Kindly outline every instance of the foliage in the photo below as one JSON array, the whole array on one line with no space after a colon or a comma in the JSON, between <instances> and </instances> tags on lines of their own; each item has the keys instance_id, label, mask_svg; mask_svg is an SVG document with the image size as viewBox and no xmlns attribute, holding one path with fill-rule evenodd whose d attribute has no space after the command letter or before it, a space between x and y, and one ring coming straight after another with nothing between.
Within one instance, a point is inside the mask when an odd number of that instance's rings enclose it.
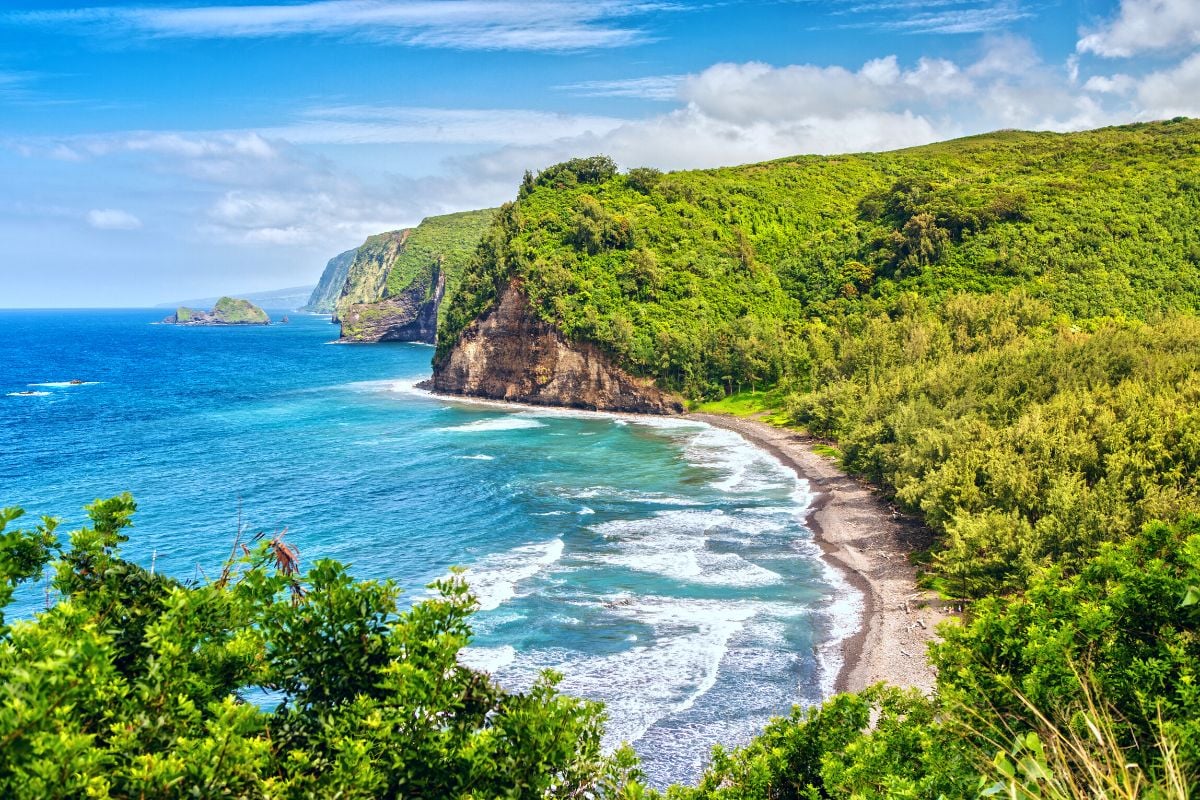
<instances>
[{"instance_id":1,"label":"foliage","mask_svg":"<svg viewBox=\"0 0 1200 800\"><path fill-rule=\"evenodd\" d=\"M1051 318L1048 306L1021 296L962 296L933 309L918 298L902 298L879 314L839 320L805 338L807 374L787 404L792 420L819 436L838 439L846 466L893 490L900 504L921 512L929 525L944 535L933 566L946 593L974 598L1019 587L1035 567L1053 562L1069 568L1107 541L1118 541L1152 519L1173 519L1186 509L1200 507L1200 320L1178 315L1152 323L1107 321L1086 332Z\"/></svg>"},{"instance_id":2,"label":"foliage","mask_svg":"<svg viewBox=\"0 0 1200 800\"><path fill-rule=\"evenodd\" d=\"M339 318L343 316L350 305L374 303L416 289L428 296L432 293L439 271L446 277L446 297L452 296L457 290L467 264L496 213L496 209L484 209L425 218L418 227L371 236L358 248L348 269L337 305Z\"/></svg>"},{"instance_id":3,"label":"foliage","mask_svg":"<svg viewBox=\"0 0 1200 800\"><path fill-rule=\"evenodd\" d=\"M879 684L857 694L840 694L818 707L794 710L789 717L776 719L746 747L730 752L715 747L712 762L696 788L670 787L665 796L671 800L818 800L822 798L928 798L969 796L978 783L977 773L951 729L937 724L937 706L914 690L905 691Z\"/></svg>"},{"instance_id":4,"label":"foliage","mask_svg":"<svg viewBox=\"0 0 1200 800\"><path fill-rule=\"evenodd\" d=\"M807 333L821 324L915 292L935 304L955 294L1005 294L1019 288L1058 315L1076 319L1123 317L1145 319L1169 310L1200 310L1200 220L1193 211L1200 198L1200 120L1132 125L1066 135L1007 131L889 153L793 158L741 167L664 174L639 168L622 177L605 157L572 160L527 177L515 204L498 218L468 267L465 292L441 320L442 358L466 325L494 302L497 286L519 280L538 313L573 338L599 343L627 369L692 398L714 399L729 391L724 376L743 384L773 384L796 375Z\"/></svg>"},{"instance_id":5,"label":"foliage","mask_svg":"<svg viewBox=\"0 0 1200 800\"><path fill-rule=\"evenodd\" d=\"M15 508L0 513L0 583L7 591L52 565L61 600L34 620L18 621L0 631L0 795L7 798L134 797L345 798L401 797L509 798L615 796L637 771L627 750L608 760L599 755L601 716L598 704L564 697L555 691L557 676L547 672L525 693L506 692L487 676L458 664L457 653L470 637L469 617L476 604L459 577L439 582L433 597L402 611L392 582L355 581L335 562L319 561L301 575L295 552L278 537L259 543L212 582L188 586L122 559L119 551L136 506L127 494L90 505L91 527L72 532L69 547L60 546L50 520L32 530L7 530L21 515Z\"/></svg>"},{"instance_id":6,"label":"foliage","mask_svg":"<svg viewBox=\"0 0 1200 800\"><path fill-rule=\"evenodd\" d=\"M269 322L269 318L265 311L256 305L244 299L228 297L221 297L215 304L212 314L218 321L230 324L260 324Z\"/></svg>"}]
</instances>

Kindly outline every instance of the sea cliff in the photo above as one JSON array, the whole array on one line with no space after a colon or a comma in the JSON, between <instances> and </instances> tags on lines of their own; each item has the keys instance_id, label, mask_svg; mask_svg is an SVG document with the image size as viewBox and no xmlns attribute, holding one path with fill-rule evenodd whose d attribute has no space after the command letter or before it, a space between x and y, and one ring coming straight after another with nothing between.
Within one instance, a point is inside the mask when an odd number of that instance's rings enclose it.
<instances>
[{"instance_id":1,"label":"sea cliff","mask_svg":"<svg viewBox=\"0 0 1200 800\"><path fill-rule=\"evenodd\" d=\"M656 388L652 381L636 378L613 364L611 358L592 343L569 341L558 329L536 316L518 282L510 283L495 306L469 325L457 341L435 364L434 376L421 386L437 392L533 404L653 414L675 414L684 410L681 400Z\"/></svg>"},{"instance_id":2,"label":"sea cliff","mask_svg":"<svg viewBox=\"0 0 1200 800\"><path fill-rule=\"evenodd\" d=\"M336 321L341 322L341 342L383 342L388 341L435 342L444 299L455 291L467 266L494 214L494 208L426 218L415 228L399 230L373 236L354 252L334 313Z\"/></svg>"},{"instance_id":3,"label":"sea cliff","mask_svg":"<svg viewBox=\"0 0 1200 800\"><path fill-rule=\"evenodd\" d=\"M321 314L332 314L341 295L347 279L350 267L359 249L353 248L339 254L328 261L317 285L310 296L307 303L299 310Z\"/></svg>"}]
</instances>

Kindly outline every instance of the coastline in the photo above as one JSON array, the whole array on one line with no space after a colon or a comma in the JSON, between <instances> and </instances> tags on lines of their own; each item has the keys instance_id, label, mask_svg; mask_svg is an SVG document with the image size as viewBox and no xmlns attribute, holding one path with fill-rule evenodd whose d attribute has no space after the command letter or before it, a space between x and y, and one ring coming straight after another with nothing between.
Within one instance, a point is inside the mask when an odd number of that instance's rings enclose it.
<instances>
[{"instance_id":1,"label":"coastline","mask_svg":"<svg viewBox=\"0 0 1200 800\"><path fill-rule=\"evenodd\" d=\"M833 686L836 692L854 692L880 681L931 693L935 683L935 671L926 658L927 645L936 638L936 624L952 616L939 597L916 587L916 573L907 555L928 545L929 533L922 525L897 513L870 487L843 473L833 462L811 450L812 438L788 429L777 428L755 419L694 412L683 416L735 432L753 444L769 452L809 482L815 498L807 522L825 558L862 594L861 618L856 632L841 642L842 664Z\"/></svg>"},{"instance_id":2,"label":"coastline","mask_svg":"<svg viewBox=\"0 0 1200 800\"><path fill-rule=\"evenodd\" d=\"M769 453L808 482L814 496L806 522L827 563L857 589L862 599L855 631L840 642L841 665L833 683L833 692L856 692L880 681L904 688L915 688L928 695L935 687L936 673L926 657L928 644L936 639L936 625L955 616L935 593L919 589L909 555L930 545L930 533L920 522L897 513L872 487L845 474L834 462L812 451L813 438L793 430L772 426L758 419L697 412L666 416L586 410L439 393L413 387L416 392L452 402L551 413L558 412L615 417L695 420L739 434L752 445Z\"/></svg>"}]
</instances>

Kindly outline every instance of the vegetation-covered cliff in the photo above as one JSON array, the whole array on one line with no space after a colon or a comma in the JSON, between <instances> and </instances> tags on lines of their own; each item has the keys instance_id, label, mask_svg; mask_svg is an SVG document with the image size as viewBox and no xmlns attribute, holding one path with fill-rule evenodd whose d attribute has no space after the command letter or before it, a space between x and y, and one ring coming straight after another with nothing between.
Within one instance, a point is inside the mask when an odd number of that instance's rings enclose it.
<instances>
[{"instance_id":1,"label":"vegetation-covered cliff","mask_svg":"<svg viewBox=\"0 0 1200 800\"><path fill-rule=\"evenodd\" d=\"M572 340L593 342L608 351L619 366L691 397L719 397L733 386L771 384L796 374L805 360L801 345L813 324L878 309L911 292L935 303L960 292L977 294L1019 291L1066 319L1147 318L1173 309L1193 311L1200 305L1200 122L1182 120L1071 134L1003 132L889 153L794 158L734 168L665 174L640 168L620 176L606 159L577 160L528 178L517 202L503 209L444 318L438 355L441 364L464 329L494 304L504 286L517 279L536 313Z\"/></svg>"},{"instance_id":2,"label":"vegetation-covered cliff","mask_svg":"<svg viewBox=\"0 0 1200 800\"><path fill-rule=\"evenodd\" d=\"M355 253L334 311L342 326L343 341L411 341L434 343L443 297L455 293L467 263L496 212L490 209L427 218L416 228L390 232L370 237Z\"/></svg>"},{"instance_id":3,"label":"vegetation-covered cliff","mask_svg":"<svg viewBox=\"0 0 1200 800\"><path fill-rule=\"evenodd\" d=\"M300 310L315 313L332 314L345 286L348 274L357 252L356 248L339 254L328 261L317 285L313 290L306 304Z\"/></svg>"},{"instance_id":4,"label":"vegetation-covered cliff","mask_svg":"<svg viewBox=\"0 0 1200 800\"><path fill-rule=\"evenodd\" d=\"M1184 800L1200 793L1200 253L1200 122L1180 120L1067 135L1006 132L888 154L793 159L729 169L669 174L639 169L620 176L606 158L576 160L530 176L484 234L442 316L433 382L444 390L556 403L671 410L672 392L734 414L764 410L825 440L828 451L931 527L937 543L918 558L928 584L965 609L929 654L938 674L932 697L881 685L779 718L745 748L715 751L698 787L669 787L672 800L1011 798ZM176 796L184 786L212 795L258 797L649 797L627 752L599 756L600 709L556 694L551 674L523 693L509 693L457 662L473 603L458 580L440 584L436 597L402 612L391 583L355 582L330 561L300 575L294 552L276 536L205 584L184 586L120 558L133 501L121 496L90 507L91 525L60 542L52 521L16 530L17 510L0 511L0 608L51 565L63 600L31 622L0 623L0 676L8 702L0 704L0 787L7 796ZM421 260L391 295L438 286L445 272ZM284 698L271 710L241 699L257 686ZM362 280L392 292L391 267L371 273ZM394 262L407 243L396 235L377 244Z\"/></svg>"}]
</instances>

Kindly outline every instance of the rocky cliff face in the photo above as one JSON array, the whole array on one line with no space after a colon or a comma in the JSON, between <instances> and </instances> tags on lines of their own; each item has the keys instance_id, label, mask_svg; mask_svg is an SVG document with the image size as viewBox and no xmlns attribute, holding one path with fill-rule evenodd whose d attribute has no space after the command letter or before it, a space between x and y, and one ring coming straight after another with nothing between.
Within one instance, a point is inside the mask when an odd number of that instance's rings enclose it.
<instances>
[{"instance_id":1,"label":"rocky cliff face","mask_svg":"<svg viewBox=\"0 0 1200 800\"><path fill-rule=\"evenodd\" d=\"M417 282L399 294L378 302L366 304L354 304L344 307L341 313L341 342L375 342L396 341L436 343L438 311L445 293L446 277L443 271L435 265L430 284Z\"/></svg>"},{"instance_id":2,"label":"rocky cliff face","mask_svg":"<svg viewBox=\"0 0 1200 800\"><path fill-rule=\"evenodd\" d=\"M307 303L301 310L317 313L333 313L344 288L350 268L359 249L355 248L344 252L329 260L317 285L312 292Z\"/></svg>"},{"instance_id":3,"label":"rocky cliff face","mask_svg":"<svg viewBox=\"0 0 1200 800\"><path fill-rule=\"evenodd\" d=\"M340 320L350 305L372 303L384 297L389 273L398 256L404 251L405 244L413 229L403 229L370 236L355 252L335 305L335 318Z\"/></svg>"},{"instance_id":4,"label":"rocky cliff face","mask_svg":"<svg viewBox=\"0 0 1200 800\"><path fill-rule=\"evenodd\" d=\"M590 343L571 343L553 326L539 318L516 283L510 284L493 308L468 325L450 351L435 364L433 377L421 386L438 392L517 402L597 410L660 414L681 413L682 403L643 379L635 378L614 365L608 355Z\"/></svg>"}]
</instances>

